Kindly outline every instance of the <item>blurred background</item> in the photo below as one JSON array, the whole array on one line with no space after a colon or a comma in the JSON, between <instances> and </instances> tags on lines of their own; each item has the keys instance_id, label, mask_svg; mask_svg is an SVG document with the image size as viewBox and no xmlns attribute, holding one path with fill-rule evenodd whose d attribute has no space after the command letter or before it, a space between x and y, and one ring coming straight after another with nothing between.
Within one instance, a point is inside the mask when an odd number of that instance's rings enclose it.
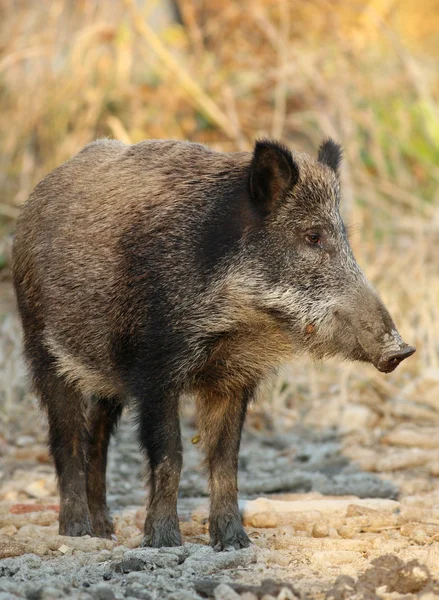
<instances>
[{"instance_id":1,"label":"blurred background","mask_svg":"<svg viewBox=\"0 0 439 600\"><path fill-rule=\"evenodd\" d=\"M258 553L257 563L227 571L227 575L253 583L265 577L286 578L306 590L327 589L339 573L355 576L369 567L371 558L394 551L405 560L420 559L439 577L439 16L438 0L0 0L0 556L70 556L78 551L95 552L95 562L116 555L120 547L137 548L141 542L145 500L143 460L127 413L109 450L108 497L119 541L58 538L58 496L53 466L46 447L47 427L28 386L21 354L21 334L11 286L11 244L17 215L37 182L95 138L110 136L131 144L147 138L174 138L206 143L220 151L250 150L257 137L279 138L292 149L316 155L321 140L329 135L344 145L342 209L358 261L383 298L405 341L417 347L417 353L388 376L365 364L293 360L266 385L248 417L239 462L239 499L265 496L315 506L289 521L272 519L277 510L267 507L264 519L246 522ZM178 504L184 539L207 545L206 507L196 513L206 491L206 478L200 469L192 409L188 403L183 421L184 463ZM16 566L2 582L20 598L40 597L33 588L27 596L23 572ZM384 503L399 498L386 512L345 508L365 496ZM33 562L32 587L47 586L47 572ZM331 496L344 496L344 513L334 519ZM81 581L78 564L66 565L72 582ZM102 572L89 570L85 584L102 579ZM196 576L209 574L202 559ZM102 559L97 548L115 549ZM52 589L51 599L65 594ZM122 593L114 577L113 589ZM338 594L306 597L343 597Z\"/></svg>"},{"instance_id":2,"label":"blurred background","mask_svg":"<svg viewBox=\"0 0 439 600\"><path fill-rule=\"evenodd\" d=\"M29 400L20 352L20 334L12 295L10 249L15 220L31 190L46 174L97 137L111 136L132 144L147 138L190 139L227 151L251 149L255 137L278 137L293 149L315 154L322 137L331 136L343 144L345 155L342 175L344 216L352 230L352 245L360 263L383 297L405 340L417 347L416 355L387 377L367 365L331 363L315 364L304 358L286 367L264 390L249 419L250 427L281 432L299 424L320 428L333 428L342 436L358 437L350 454L367 468L367 448L407 424L422 427L438 423L439 399L439 0L177 0L42 0L0 0L0 420L4 444L25 427L27 413L35 429L35 411L23 411Z\"/></svg>"}]
</instances>

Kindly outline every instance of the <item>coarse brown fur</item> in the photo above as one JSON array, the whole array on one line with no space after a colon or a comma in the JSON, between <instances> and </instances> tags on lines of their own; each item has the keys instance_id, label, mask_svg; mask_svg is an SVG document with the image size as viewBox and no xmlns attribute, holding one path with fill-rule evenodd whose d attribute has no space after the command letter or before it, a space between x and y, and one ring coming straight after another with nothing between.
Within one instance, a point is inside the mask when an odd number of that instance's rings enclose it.
<instances>
[{"instance_id":1,"label":"coarse brown fur","mask_svg":"<svg viewBox=\"0 0 439 600\"><path fill-rule=\"evenodd\" d=\"M101 140L91 144L46 177L35 189L19 218L14 246L14 283L24 330L24 348L36 391L49 416L50 443L58 475L61 497L60 532L69 535L111 535L112 529L104 496L107 443L127 397L134 400L138 416L140 442L151 466L150 495L143 544L157 546L181 544L176 508L177 492L182 460L178 408L182 392L196 396L199 427L210 475L211 495L210 529L212 545L220 549L246 546L249 542L240 521L237 503L237 457L246 408L262 378L294 354L307 351L319 357L334 355L373 362L380 370L389 371L414 350L403 344L388 313L358 267L350 249L338 209L340 191L338 169L342 152L331 140L321 145L318 162L272 141L257 142L253 153L220 153L198 144L173 141L147 141L131 146L112 140Z\"/></svg>"}]
</instances>

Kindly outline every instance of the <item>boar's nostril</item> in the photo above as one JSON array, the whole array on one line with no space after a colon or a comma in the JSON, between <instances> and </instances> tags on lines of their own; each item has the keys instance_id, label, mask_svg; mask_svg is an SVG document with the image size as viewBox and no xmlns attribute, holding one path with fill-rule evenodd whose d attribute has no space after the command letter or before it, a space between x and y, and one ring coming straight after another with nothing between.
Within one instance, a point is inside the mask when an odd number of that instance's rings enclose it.
<instances>
[{"instance_id":1,"label":"boar's nostril","mask_svg":"<svg viewBox=\"0 0 439 600\"><path fill-rule=\"evenodd\" d=\"M392 372L402 361L410 356L415 352L415 348L407 345L395 352L390 353L383 356L380 359L377 366L378 370L383 372L388 373Z\"/></svg>"}]
</instances>

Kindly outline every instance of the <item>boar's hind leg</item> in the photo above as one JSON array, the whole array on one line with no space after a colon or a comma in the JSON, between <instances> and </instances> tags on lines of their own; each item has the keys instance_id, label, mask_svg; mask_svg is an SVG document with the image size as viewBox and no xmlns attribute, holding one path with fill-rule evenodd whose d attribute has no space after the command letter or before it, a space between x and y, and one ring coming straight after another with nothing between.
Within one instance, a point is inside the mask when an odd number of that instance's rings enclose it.
<instances>
[{"instance_id":1,"label":"boar's hind leg","mask_svg":"<svg viewBox=\"0 0 439 600\"><path fill-rule=\"evenodd\" d=\"M85 402L83 395L76 387L67 383L56 374L53 363L53 359L41 348L40 357L44 354L48 360L42 360L34 371L35 388L48 415L49 429L49 444L57 472L60 497L59 531L61 535L75 536L92 535L92 530L86 492L86 455L88 436L86 421Z\"/></svg>"},{"instance_id":2,"label":"boar's hind leg","mask_svg":"<svg viewBox=\"0 0 439 600\"><path fill-rule=\"evenodd\" d=\"M140 435L140 442L146 452L149 463L150 476L149 481L149 502L144 530L143 546L162 547L178 546L182 544L177 512L177 499L179 482L182 463L182 449L178 408L178 396L171 395L152 394L139 403Z\"/></svg>"},{"instance_id":3,"label":"boar's hind leg","mask_svg":"<svg viewBox=\"0 0 439 600\"><path fill-rule=\"evenodd\" d=\"M244 390L239 393L226 396L207 393L200 394L197 398L198 413L197 418L200 436L206 455L206 461L210 476L210 509L209 526L211 545L217 550L223 550L232 547L236 549L249 547L250 541L242 525L238 506L237 485L238 454L242 429L244 422L248 403L254 390Z\"/></svg>"},{"instance_id":4,"label":"boar's hind leg","mask_svg":"<svg viewBox=\"0 0 439 600\"><path fill-rule=\"evenodd\" d=\"M123 406L119 398L93 398L88 418L90 436L87 455L87 470L86 474L87 488L87 497L93 531L96 536L109 538L114 531L106 502L106 472L108 447L111 435L121 415Z\"/></svg>"}]
</instances>

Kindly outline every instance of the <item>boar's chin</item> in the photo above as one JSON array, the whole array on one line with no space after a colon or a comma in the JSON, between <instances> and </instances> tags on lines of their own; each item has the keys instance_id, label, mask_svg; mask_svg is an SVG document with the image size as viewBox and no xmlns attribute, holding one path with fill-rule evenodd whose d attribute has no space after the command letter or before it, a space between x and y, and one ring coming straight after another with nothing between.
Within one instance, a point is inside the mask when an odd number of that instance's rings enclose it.
<instances>
[{"instance_id":1,"label":"boar's chin","mask_svg":"<svg viewBox=\"0 0 439 600\"><path fill-rule=\"evenodd\" d=\"M373 360L367 355L361 347L357 347L357 348L347 351L343 349L337 349L333 348L330 350L322 350L312 351L313 357L320 360L322 359L334 357L350 362L362 362L366 363L373 364Z\"/></svg>"},{"instance_id":2,"label":"boar's chin","mask_svg":"<svg viewBox=\"0 0 439 600\"><path fill-rule=\"evenodd\" d=\"M334 357L338 357L348 361L358 361L372 363L373 360L360 343L352 329L344 323L342 328L337 320L327 320L322 327L322 323L311 330L307 327L304 341L307 347L308 353L314 358L318 360Z\"/></svg>"},{"instance_id":3,"label":"boar's chin","mask_svg":"<svg viewBox=\"0 0 439 600\"><path fill-rule=\"evenodd\" d=\"M341 358L346 361L353 362L363 362L373 364L378 368L374 360L365 350L354 336L348 336L345 331L341 336L335 335L330 339L327 338L319 343L316 337L313 344L309 346L308 351L312 358L318 360L322 360L333 357Z\"/></svg>"}]
</instances>

